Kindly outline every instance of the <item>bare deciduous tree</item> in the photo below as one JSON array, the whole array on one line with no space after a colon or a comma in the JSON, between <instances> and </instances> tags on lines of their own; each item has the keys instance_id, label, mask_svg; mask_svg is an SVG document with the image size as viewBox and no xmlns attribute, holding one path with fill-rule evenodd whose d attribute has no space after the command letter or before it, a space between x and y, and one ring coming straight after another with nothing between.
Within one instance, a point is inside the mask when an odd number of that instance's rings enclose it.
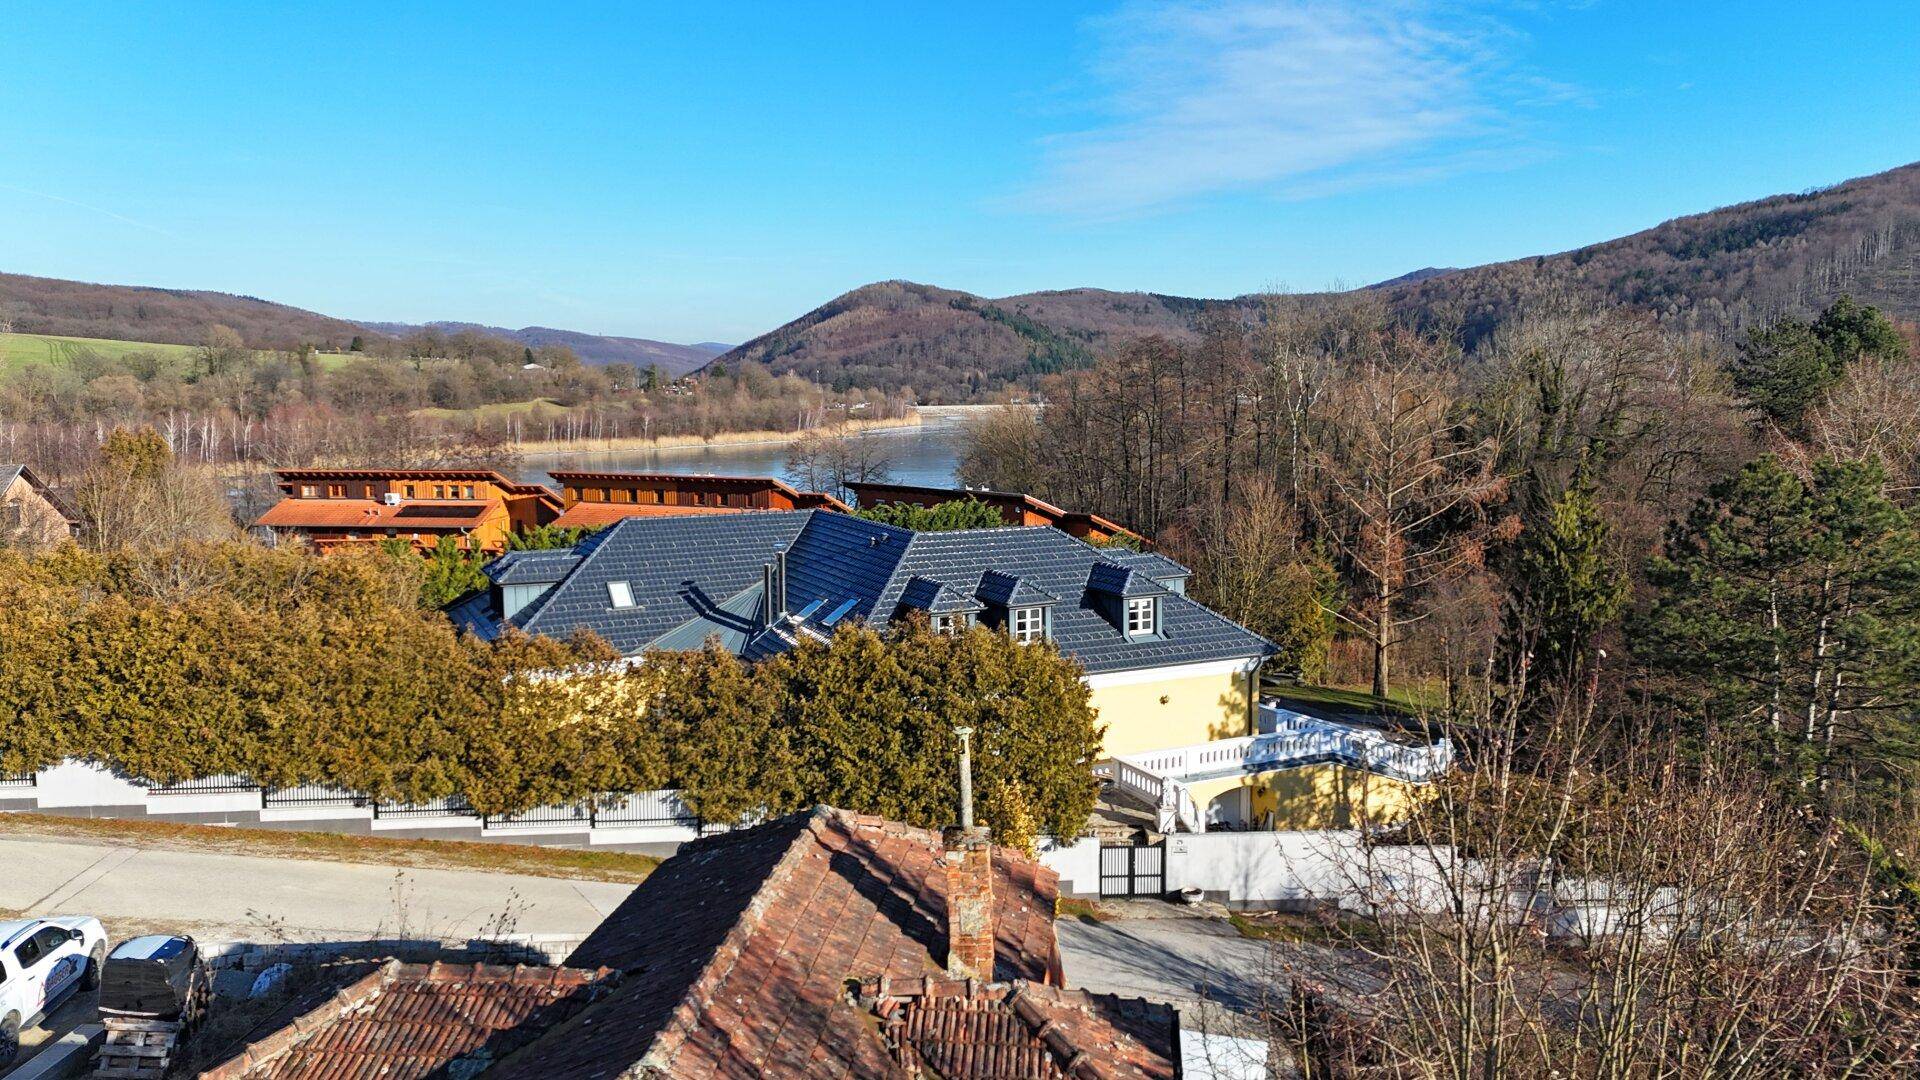
<instances>
[{"instance_id":1,"label":"bare deciduous tree","mask_svg":"<svg viewBox=\"0 0 1920 1080\"><path fill-rule=\"evenodd\" d=\"M1334 386L1311 429L1309 498L1329 537L1365 588L1344 619L1372 645L1374 694L1385 697L1391 688L1390 656L1405 627L1424 617L1402 605L1406 595L1447 580L1481 563L1487 533L1482 510L1502 493L1503 482L1494 469L1496 447L1491 440L1473 437L1456 407L1457 381L1452 353L1432 339L1397 329L1376 334L1356 367Z\"/></svg>"}]
</instances>

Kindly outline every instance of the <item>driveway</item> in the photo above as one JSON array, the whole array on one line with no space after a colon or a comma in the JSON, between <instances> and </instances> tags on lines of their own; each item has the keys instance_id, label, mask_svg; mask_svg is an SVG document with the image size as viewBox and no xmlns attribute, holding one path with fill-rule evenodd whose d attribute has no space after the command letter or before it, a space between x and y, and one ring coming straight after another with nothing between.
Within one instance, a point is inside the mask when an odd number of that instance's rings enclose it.
<instances>
[{"instance_id":1,"label":"driveway","mask_svg":"<svg viewBox=\"0 0 1920 1080\"><path fill-rule=\"evenodd\" d=\"M460 939L507 934L585 935L626 897L632 885L493 873L479 870L407 869L368 864L251 856L217 852L122 846L63 840L0 838L0 907L28 915L79 913L102 917L117 938L132 932L186 932L207 940L292 941L355 941L376 938Z\"/></svg>"},{"instance_id":2,"label":"driveway","mask_svg":"<svg viewBox=\"0 0 1920 1080\"><path fill-rule=\"evenodd\" d=\"M1348 984L1364 969L1358 955L1324 945L1268 942L1244 937L1219 911L1201 912L1157 902L1103 904L1123 915L1106 921L1059 920L1057 927L1067 984L1088 990L1175 1004L1180 1010L1188 1075L1222 1077L1271 1076L1277 1079L1301 1075L1283 1050L1264 1062L1255 1059L1268 1053L1271 1034L1260 1014L1287 1003L1294 974L1307 974Z\"/></svg>"}]
</instances>

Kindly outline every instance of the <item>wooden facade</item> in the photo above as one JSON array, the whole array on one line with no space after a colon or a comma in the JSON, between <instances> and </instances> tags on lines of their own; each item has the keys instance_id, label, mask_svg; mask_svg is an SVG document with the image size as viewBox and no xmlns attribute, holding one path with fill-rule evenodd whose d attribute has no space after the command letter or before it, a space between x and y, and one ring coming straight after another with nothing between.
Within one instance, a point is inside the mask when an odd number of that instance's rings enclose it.
<instances>
[{"instance_id":1,"label":"wooden facade","mask_svg":"<svg viewBox=\"0 0 1920 1080\"><path fill-rule=\"evenodd\" d=\"M1092 543L1104 543L1119 539L1142 545L1148 543L1143 536L1109 519L1088 512L1070 512L1027 494L963 488L942 488L874 482L856 482L849 485L859 505L864 508L895 503L929 507L970 498L994 507L1009 526L1050 526Z\"/></svg>"},{"instance_id":2,"label":"wooden facade","mask_svg":"<svg viewBox=\"0 0 1920 1080\"><path fill-rule=\"evenodd\" d=\"M510 534L555 522L563 509L560 498L543 485L519 483L491 470L433 469L297 469L277 472L283 498L254 524L277 535L302 536L319 551L402 538L425 552L450 535L462 549L494 552L505 551Z\"/></svg>"},{"instance_id":3,"label":"wooden facade","mask_svg":"<svg viewBox=\"0 0 1920 1080\"><path fill-rule=\"evenodd\" d=\"M565 510L555 524L564 527L598 527L626 517L738 512L757 510L848 509L844 503L828 494L798 491L778 478L621 472L556 471L549 474L560 487Z\"/></svg>"}]
</instances>

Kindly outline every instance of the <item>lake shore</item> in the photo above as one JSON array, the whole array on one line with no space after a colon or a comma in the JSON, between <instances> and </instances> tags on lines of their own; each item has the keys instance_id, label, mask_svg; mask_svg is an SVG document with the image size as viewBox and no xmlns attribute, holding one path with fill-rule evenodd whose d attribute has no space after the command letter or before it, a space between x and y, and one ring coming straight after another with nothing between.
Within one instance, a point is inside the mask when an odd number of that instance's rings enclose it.
<instances>
[{"instance_id":1,"label":"lake shore","mask_svg":"<svg viewBox=\"0 0 1920 1080\"><path fill-rule=\"evenodd\" d=\"M581 454L639 452L721 446L784 445L799 439L806 431L763 431L720 432L706 437L691 435L648 438L632 437L568 440L528 440L511 445L525 457L545 457ZM853 433L915 428L925 423L925 417L918 410L904 417L866 420L854 419L846 422L845 428Z\"/></svg>"}]
</instances>

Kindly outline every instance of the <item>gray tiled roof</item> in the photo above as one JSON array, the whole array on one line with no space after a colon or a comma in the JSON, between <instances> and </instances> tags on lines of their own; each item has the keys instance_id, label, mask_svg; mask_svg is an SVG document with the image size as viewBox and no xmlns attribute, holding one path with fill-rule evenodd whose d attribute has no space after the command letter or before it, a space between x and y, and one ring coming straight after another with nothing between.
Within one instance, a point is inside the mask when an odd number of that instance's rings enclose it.
<instances>
[{"instance_id":1,"label":"gray tiled roof","mask_svg":"<svg viewBox=\"0 0 1920 1080\"><path fill-rule=\"evenodd\" d=\"M25 470L25 465L13 464L0 464L0 493L4 492L21 474Z\"/></svg>"},{"instance_id":2,"label":"gray tiled roof","mask_svg":"<svg viewBox=\"0 0 1920 1080\"><path fill-rule=\"evenodd\" d=\"M1191 570L1174 560L1156 552L1141 552L1118 547L1102 549L1102 555L1108 560L1141 572L1153 580L1163 582L1191 577Z\"/></svg>"},{"instance_id":3,"label":"gray tiled roof","mask_svg":"<svg viewBox=\"0 0 1920 1080\"><path fill-rule=\"evenodd\" d=\"M1056 603L1059 597L1041 588L1023 577L988 569L980 574L975 594L986 603L1003 607L1042 606Z\"/></svg>"},{"instance_id":4,"label":"gray tiled roof","mask_svg":"<svg viewBox=\"0 0 1920 1080\"><path fill-rule=\"evenodd\" d=\"M1091 568L1087 584L1089 589L1125 598L1159 595L1167 591L1160 583L1131 568L1103 561L1094 563Z\"/></svg>"},{"instance_id":5,"label":"gray tiled roof","mask_svg":"<svg viewBox=\"0 0 1920 1080\"><path fill-rule=\"evenodd\" d=\"M589 538L572 550L579 560L565 579L535 600L511 621L529 632L563 636L581 628L594 630L627 656L649 647L692 648L714 633L730 648L749 656L770 655L801 630L795 625L774 633L758 628L763 573L782 550L786 553L788 611L811 611L804 626L830 634L829 616L845 607L840 621L886 622L905 604L987 601L992 604L1051 603L1049 631L1061 650L1095 673L1271 655L1268 642L1178 593L1162 594L1158 635L1130 641L1114 622L1107 601L1087 586L1095 575L1156 588L1144 566L1136 573L1104 552L1049 526L918 533L828 511L805 511L626 519ZM609 581L627 581L637 606L612 609L606 587ZM463 607L449 613L477 633L489 636L498 628Z\"/></svg>"},{"instance_id":6,"label":"gray tiled roof","mask_svg":"<svg viewBox=\"0 0 1920 1080\"><path fill-rule=\"evenodd\" d=\"M815 511L759 511L740 514L625 519L591 536L573 549L582 559L570 575L517 614L512 622L527 632L563 637L580 629L591 629L624 655L633 655L694 617L718 613L722 604L762 578L763 567L791 544ZM633 608L613 609L606 585L625 580L636 603Z\"/></svg>"},{"instance_id":7,"label":"gray tiled roof","mask_svg":"<svg viewBox=\"0 0 1920 1080\"><path fill-rule=\"evenodd\" d=\"M902 591L900 602L902 606L914 608L932 614L941 614L978 611L981 607L981 602L944 583L925 577L916 576L908 580Z\"/></svg>"},{"instance_id":8,"label":"gray tiled roof","mask_svg":"<svg viewBox=\"0 0 1920 1080\"><path fill-rule=\"evenodd\" d=\"M508 552L485 566L484 571L494 585L513 585L561 582L580 562L582 558L572 549L552 550L522 551Z\"/></svg>"}]
</instances>

